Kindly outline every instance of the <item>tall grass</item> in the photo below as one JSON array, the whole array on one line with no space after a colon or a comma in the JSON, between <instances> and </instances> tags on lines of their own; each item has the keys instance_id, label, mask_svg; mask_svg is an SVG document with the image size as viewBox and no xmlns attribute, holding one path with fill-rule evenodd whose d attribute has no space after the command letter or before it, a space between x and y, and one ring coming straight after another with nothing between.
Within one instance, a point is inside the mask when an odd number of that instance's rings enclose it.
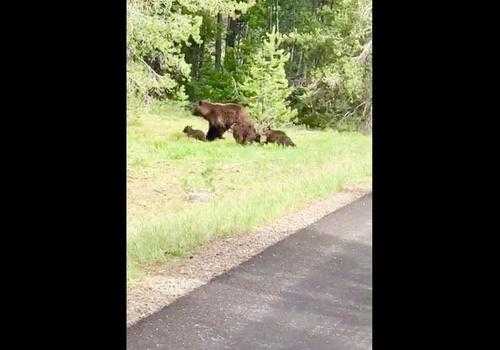
<instances>
[{"instance_id":1,"label":"tall grass","mask_svg":"<svg viewBox=\"0 0 500 350\"><path fill-rule=\"evenodd\" d=\"M355 133L338 133L330 131L317 131L295 128L285 130L297 144L297 148L284 148L274 145L251 145L244 147L236 144L228 132L225 140L206 143L186 138L181 132L185 124L206 131L206 122L172 106L158 107L134 119L134 124L128 126L128 249L128 277L131 282L141 275L144 268L190 252L201 244L215 237L251 230L284 214L301 207L307 203L358 182L369 180L371 176L371 137ZM193 203L186 199L189 192L201 190L213 192L215 197L207 203Z\"/></svg>"}]
</instances>

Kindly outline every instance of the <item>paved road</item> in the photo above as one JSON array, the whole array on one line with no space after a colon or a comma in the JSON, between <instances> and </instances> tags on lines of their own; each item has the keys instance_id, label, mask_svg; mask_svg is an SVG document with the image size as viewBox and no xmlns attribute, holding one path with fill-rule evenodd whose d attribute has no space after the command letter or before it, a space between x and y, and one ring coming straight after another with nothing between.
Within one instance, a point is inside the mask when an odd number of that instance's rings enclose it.
<instances>
[{"instance_id":1,"label":"paved road","mask_svg":"<svg viewBox=\"0 0 500 350\"><path fill-rule=\"evenodd\" d=\"M372 196L370 194L327 216L316 223L292 235L248 261L224 274L129 328L127 338L127 349L253 349L325 349L332 350L355 349L372 349L372 250L371 246L372 230Z\"/></svg>"}]
</instances>

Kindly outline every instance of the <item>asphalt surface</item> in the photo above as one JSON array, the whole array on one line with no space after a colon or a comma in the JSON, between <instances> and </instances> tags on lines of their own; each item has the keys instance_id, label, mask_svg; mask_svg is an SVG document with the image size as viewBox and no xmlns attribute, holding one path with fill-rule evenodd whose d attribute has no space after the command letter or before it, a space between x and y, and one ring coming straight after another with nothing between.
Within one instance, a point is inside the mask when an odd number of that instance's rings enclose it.
<instances>
[{"instance_id":1,"label":"asphalt surface","mask_svg":"<svg viewBox=\"0 0 500 350\"><path fill-rule=\"evenodd\" d=\"M298 349L327 349L331 350L354 349L372 349L372 195L368 194L349 205L332 213L310 226L292 235L239 266L220 276L161 310L131 326L127 331L127 349Z\"/></svg>"}]
</instances>

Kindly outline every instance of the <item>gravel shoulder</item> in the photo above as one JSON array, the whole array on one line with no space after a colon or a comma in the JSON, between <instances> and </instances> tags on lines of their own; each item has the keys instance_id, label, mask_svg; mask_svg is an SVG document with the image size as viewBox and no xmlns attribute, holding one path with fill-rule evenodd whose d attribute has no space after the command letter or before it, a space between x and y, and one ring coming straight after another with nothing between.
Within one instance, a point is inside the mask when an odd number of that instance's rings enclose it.
<instances>
[{"instance_id":1,"label":"gravel shoulder","mask_svg":"<svg viewBox=\"0 0 500 350\"><path fill-rule=\"evenodd\" d=\"M297 212L285 216L275 222L256 231L213 240L198 249L193 255L165 265L139 282L127 287L127 327L171 303L178 298L207 283L213 278L248 260L270 246L275 244L298 230L304 228L336 210L356 200L371 191L371 183L367 183L348 188L341 192L336 193L323 200L314 203Z\"/></svg>"}]
</instances>

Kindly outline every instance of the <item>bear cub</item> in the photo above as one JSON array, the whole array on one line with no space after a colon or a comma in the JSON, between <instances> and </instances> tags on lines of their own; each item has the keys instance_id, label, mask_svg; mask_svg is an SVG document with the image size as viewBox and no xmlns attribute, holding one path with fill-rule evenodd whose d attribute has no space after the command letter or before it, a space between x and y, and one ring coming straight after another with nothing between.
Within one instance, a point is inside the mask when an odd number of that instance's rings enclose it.
<instances>
[{"instance_id":1,"label":"bear cub","mask_svg":"<svg viewBox=\"0 0 500 350\"><path fill-rule=\"evenodd\" d=\"M260 137L252 123L248 122L241 123L237 123L232 126L233 136L235 140L238 144L244 145L248 142L249 143L255 142L260 143Z\"/></svg>"},{"instance_id":2,"label":"bear cub","mask_svg":"<svg viewBox=\"0 0 500 350\"><path fill-rule=\"evenodd\" d=\"M192 128L191 126L187 126L183 129L183 133L184 133L189 137L202 141L206 141L206 139L205 135L201 130L197 130L193 129Z\"/></svg>"},{"instance_id":3,"label":"bear cub","mask_svg":"<svg viewBox=\"0 0 500 350\"><path fill-rule=\"evenodd\" d=\"M269 128L263 133L266 137L266 144L269 143L276 143L283 146L287 146L296 147L296 146L293 142L283 131L277 130L273 130Z\"/></svg>"}]
</instances>

